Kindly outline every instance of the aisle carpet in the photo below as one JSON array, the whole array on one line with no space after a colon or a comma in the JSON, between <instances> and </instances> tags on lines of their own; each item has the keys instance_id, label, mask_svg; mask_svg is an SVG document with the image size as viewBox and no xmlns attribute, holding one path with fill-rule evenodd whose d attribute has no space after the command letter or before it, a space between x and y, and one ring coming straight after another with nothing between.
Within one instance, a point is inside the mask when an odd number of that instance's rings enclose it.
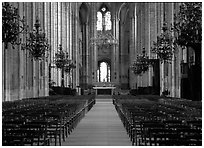
<instances>
[{"instance_id":1,"label":"aisle carpet","mask_svg":"<svg viewBox=\"0 0 204 148\"><path fill-rule=\"evenodd\" d=\"M112 103L112 99L111 96L105 95L103 96L96 96L96 103L93 107L80 122L77 126L76 128L66 140L66 141L61 144L64 146L131 146L131 143L127 134L120 119L119 118L117 113Z\"/></svg>"}]
</instances>

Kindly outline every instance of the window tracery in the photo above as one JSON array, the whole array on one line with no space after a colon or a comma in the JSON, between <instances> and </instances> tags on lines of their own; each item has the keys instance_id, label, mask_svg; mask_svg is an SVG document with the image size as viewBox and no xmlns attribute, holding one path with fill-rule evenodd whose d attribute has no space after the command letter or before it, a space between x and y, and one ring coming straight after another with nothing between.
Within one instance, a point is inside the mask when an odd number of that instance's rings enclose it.
<instances>
[{"instance_id":1,"label":"window tracery","mask_svg":"<svg viewBox=\"0 0 204 148\"><path fill-rule=\"evenodd\" d=\"M112 29L111 14L109 10L108 12L108 9L104 7L102 7L97 13L97 30L99 31L106 30L110 30Z\"/></svg>"}]
</instances>

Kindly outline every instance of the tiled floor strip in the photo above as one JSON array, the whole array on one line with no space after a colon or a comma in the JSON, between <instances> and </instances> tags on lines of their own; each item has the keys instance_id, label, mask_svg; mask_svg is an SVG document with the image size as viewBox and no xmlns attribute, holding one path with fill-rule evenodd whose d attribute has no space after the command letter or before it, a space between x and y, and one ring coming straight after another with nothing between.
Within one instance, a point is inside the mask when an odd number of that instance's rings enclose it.
<instances>
[{"instance_id":1,"label":"tiled floor strip","mask_svg":"<svg viewBox=\"0 0 204 148\"><path fill-rule=\"evenodd\" d=\"M112 102L112 100L111 96L97 96L96 99L96 103L93 107L80 122L77 126L76 128L71 134L66 141L61 144L64 146L131 146L131 143L127 134L120 120Z\"/></svg>"}]
</instances>

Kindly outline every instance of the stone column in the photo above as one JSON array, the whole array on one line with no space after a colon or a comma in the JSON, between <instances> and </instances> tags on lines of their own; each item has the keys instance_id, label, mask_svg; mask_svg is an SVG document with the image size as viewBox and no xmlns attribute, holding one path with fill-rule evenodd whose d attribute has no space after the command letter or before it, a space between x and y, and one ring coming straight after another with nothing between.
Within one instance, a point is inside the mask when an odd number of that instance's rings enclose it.
<instances>
[{"instance_id":1,"label":"stone column","mask_svg":"<svg viewBox=\"0 0 204 148\"><path fill-rule=\"evenodd\" d=\"M112 74L111 81L117 83L115 84L119 84L119 73L120 75L119 68L119 46L117 45L113 45L112 49L113 48L111 63L112 63L111 66L111 72ZM119 20L114 12L113 14L112 12L112 33L114 37L118 40L119 40Z\"/></svg>"},{"instance_id":2,"label":"stone column","mask_svg":"<svg viewBox=\"0 0 204 148\"><path fill-rule=\"evenodd\" d=\"M81 29L82 27L82 48L81 46L82 50L82 66L83 64L82 69L83 73L82 74L82 83L83 87L86 87L87 86L88 78L88 72L87 74L88 68L88 64L87 66L88 58L88 46L87 48L88 41L87 41L88 39L87 30L88 32L87 27L87 23L83 23Z\"/></svg>"},{"instance_id":3,"label":"stone column","mask_svg":"<svg viewBox=\"0 0 204 148\"><path fill-rule=\"evenodd\" d=\"M68 53L68 58L70 58L69 53L69 10L68 12L69 3L65 3L64 1L63 6L64 13L63 11L64 15L64 21L65 25L64 30L65 28L64 33L65 31L64 36L64 41L66 45L65 44L66 48L66 52ZM68 87L69 79L69 73L67 73L65 77L65 87Z\"/></svg>"},{"instance_id":4,"label":"stone column","mask_svg":"<svg viewBox=\"0 0 204 148\"><path fill-rule=\"evenodd\" d=\"M68 12L69 10L68 16L69 14L69 34L68 39L69 37L69 44L70 42L69 47L69 55L71 60L73 60L72 53L72 49L73 51L72 46L72 42L73 44L72 40L73 36L72 35L72 3L69 3ZM72 75L73 71L72 69L69 75L69 86L72 87Z\"/></svg>"},{"instance_id":5,"label":"stone column","mask_svg":"<svg viewBox=\"0 0 204 148\"><path fill-rule=\"evenodd\" d=\"M152 16L151 13L152 15L152 11L155 12L154 10L150 10L152 9L152 4L154 7L154 4L152 3L147 3L147 8L146 6L147 12L147 21L148 31L147 35L148 33L147 42L147 47L146 45L147 54L149 57L150 59L151 57L151 25L155 25L153 24L155 17L155 15ZM147 86L152 86L152 76L153 74L152 67L150 67L147 73L147 75L148 81Z\"/></svg>"},{"instance_id":6,"label":"stone column","mask_svg":"<svg viewBox=\"0 0 204 148\"><path fill-rule=\"evenodd\" d=\"M176 73L175 71L176 75L176 91L177 89L176 93L176 97L181 97L181 67L180 62L182 59L182 53L180 48L176 49L178 50L178 53L176 53L175 60L176 64L175 62L175 67ZM175 8L174 6L175 13L176 12L180 11L179 10L179 5L178 3L174 3Z\"/></svg>"},{"instance_id":7,"label":"stone column","mask_svg":"<svg viewBox=\"0 0 204 148\"><path fill-rule=\"evenodd\" d=\"M89 81L90 77L90 66L89 68L90 62L90 53L89 49L90 51L89 44L89 38L88 33L89 35L88 30L89 32L88 26L89 28L88 21L85 25L85 36L86 48L85 46L86 50L85 48L86 52L86 72L85 76L86 74L85 80L86 86L88 84L90 80Z\"/></svg>"},{"instance_id":8,"label":"stone column","mask_svg":"<svg viewBox=\"0 0 204 148\"><path fill-rule=\"evenodd\" d=\"M165 74L166 81L166 87L170 93L170 97L172 94L172 68L173 60L172 58L172 63L166 63L165 67L166 66L165 70L168 70L164 72L166 73L167 75L168 73L167 77ZM170 27L171 19L171 12L170 8L171 9L170 7L171 3L164 3L164 20L167 24L168 27Z\"/></svg>"},{"instance_id":9,"label":"stone column","mask_svg":"<svg viewBox=\"0 0 204 148\"><path fill-rule=\"evenodd\" d=\"M42 66L44 67L42 67L43 73L43 84L42 86L43 92L42 96L48 96L49 94L49 84L48 86L49 80L49 64L48 59L45 59L43 62ZM48 27L47 23L48 25L49 14L48 16L49 10L49 6L48 8L49 4L48 6L49 3L45 2L44 4L43 2L43 11L44 13L43 18L43 22L44 26L42 27L45 29L43 29L46 35L46 38L49 39ZM45 54L47 57L48 55L47 50Z\"/></svg>"},{"instance_id":10,"label":"stone column","mask_svg":"<svg viewBox=\"0 0 204 148\"><path fill-rule=\"evenodd\" d=\"M142 24L142 16L141 11L142 13L141 8L142 10L141 5L141 3L137 3L137 12L136 10L137 15L136 13L137 19L137 23L136 21L137 27L137 35L136 33L137 38L136 51L136 55L134 56L137 56L140 52L141 47L142 49L141 40ZM137 87L141 86L141 78L140 76L136 76L136 84L131 87L134 88L139 88ZM131 73L133 74L132 70ZM131 76L130 79L131 81Z\"/></svg>"},{"instance_id":11,"label":"stone column","mask_svg":"<svg viewBox=\"0 0 204 148\"><path fill-rule=\"evenodd\" d=\"M19 60L18 58L19 62L19 98L23 98L25 95L25 91L24 87L25 83L24 68L24 65L26 65L22 63L24 63L24 59L26 58L24 55L25 51L21 50L21 46L20 45L18 50L19 54ZM27 5L27 3L20 3L19 6L19 10L22 10L18 12L21 17L24 16L26 17L24 18L28 17L26 15L26 9L24 9ZM23 44L25 41L25 39L23 34L19 34L21 35L19 36L22 40Z\"/></svg>"},{"instance_id":12,"label":"stone column","mask_svg":"<svg viewBox=\"0 0 204 148\"><path fill-rule=\"evenodd\" d=\"M136 2L134 5L134 9L133 7L134 11L135 23L134 24L135 36L134 34L135 38L134 42L135 44L135 51L133 52L135 53L134 56L135 54L135 58L138 53L138 46L139 36L138 31L139 33L138 26L138 20L139 22L138 15L139 17L138 10L138 5ZM134 82L135 82L133 86L134 89L137 89L138 83L137 85L138 81L138 76L135 75L134 80L135 78ZM133 61L128 62L131 64L129 65L131 65ZM132 73L133 75L133 73L130 69L130 73Z\"/></svg>"},{"instance_id":13,"label":"stone column","mask_svg":"<svg viewBox=\"0 0 204 148\"><path fill-rule=\"evenodd\" d=\"M51 47L50 52L50 57L49 55L50 59L50 63L51 69L50 67L51 72L50 72L51 74L51 78L49 78L57 84L55 77L54 72L56 68L52 66L55 66L54 61L54 51L55 53L54 48L54 44L53 46L54 42L54 13L55 15L54 10L54 3L50 3L50 10L51 8L50 13L50 43L49 41L50 45L50 49Z\"/></svg>"},{"instance_id":14,"label":"stone column","mask_svg":"<svg viewBox=\"0 0 204 148\"><path fill-rule=\"evenodd\" d=\"M60 17L61 23L61 42L64 53L65 52L67 51L66 35L66 25L67 27L66 21L66 17L65 12L66 14L65 9L65 3L63 2L59 3L62 5L60 5L61 13L61 19ZM63 75L63 84L65 88L67 86L66 82L66 78L67 74L66 72L63 72L62 77Z\"/></svg>"},{"instance_id":15,"label":"stone column","mask_svg":"<svg viewBox=\"0 0 204 148\"><path fill-rule=\"evenodd\" d=\"M116 83L119 84L119 78L120 74L119 70L120 72L119 68L120 70L119 59L119 45L114 45L116 56L115 54L116 58L116 66L115 64L116 68L116 73L117 71L116 78ZM119 17L118 19L116 13L115 15L115 33L114 34L115 38L119 41Z\"/></svg>"},{"instance_id":16,"label":"stone column","mask_svg":"<svg viewBox=\"0 0 204 148\"><path fill-rule=\"evenodd\" d=\"M6 87L6 56L5 51L6 53L5 49L6 51L5 46L5 45L2 41L2 63L3 61L2 66L3 66L2 69L2 74L3 72L2 77L3 82L2 85L2 98L3 96L2 101L2 102L6 101L6 90L7 92Z\"/></svg>"},{"instance_id":17,"label":"stone column","mask_svg":"<svg viewBox=\"0 0 204 148\"><path fill-rule=\"evenodd\" d=\"M161 3L158 3L158 10L159 14L158 19L158 35L160 35L162 31L161 30L162 27L164 22L164 14L163 16L164 11L164 7L163 5L165 4ZM160 66L160 94L163 92L166 86L165 85L165 78L164 73L165 75L164 70L164 63L161 63Z\"/></svg>"},{"instance_id":18,"label":"stone column","mask_svg":"<svg viewBox=\"0 0 204 148\"><path fill-rule=\"evenodd\" d=\"M56 14L56 4L57 3L53 2L51 4L51 43L50 41L51 45L51 66L54 66L54 68L51 68L51 80L53 80L56 84L58 87L57 72L57 67L56 69L54 61L56 50L57 45L56 40L56 16L55 18Z\"/></svg>"},{"instance_id":19,"label":"stone column","mask_svg":"<svg viewBox=\"0 0 204 148\"><path fill-rule=\"evenodd\" d=\"M79 32L78 26L79 27L78 21L79 23L79 18L78 13L79 15L78 8L78 3L75 3L75 8L74 6L75 12L75 14L74 12L76 18L75 19L75 26L76 24L75 29L75 46L76 56L75 54L76 58L76 68L75 83L75 87L78 86L79 86L79 58L78 60L79 56L79 40L78 36Z\"/></svg>"},{"instance_id":20,"label":"stone column","mask_svg":"<svg viewBox=\"0 0 204 148\"><path fill-rule=\"evenodd\" d=\"M37 82L36 78L37 79L36 71L37 67L36 69L37 66L36 61L33 61L33 97L37 97L37 89L38 91L37 87L38 89L37 85L38 86ZM37 3L33 3L33 16L32 20L33 18L33 23L31 27L32 28L33 28L36 18L36 7Z\"/></svg>"},{"instance_id":21,"label":"stone column","mask_svg":"<svg viewBox=\"0 0 204 148\"><path fill-rule=\"evenodd\" d=\"M93 45L92 48L93 48L92 55L93 56L92 61L93 65L92 63L92 82L97 82L97 74L98 58L98 49L96 45ZM96 12L97 14L96 9L96 3L92 3L92 7L91 5L92 8L91 13L92 17L91 21L92 23L91 28L92 26L92 31L91 33L93 36L94 37L98 36L97 35L96 27L97 17Z\"/></svg>"},{"instance_id":22,"label":"stone column","mask_svg":"<svg viewBox=\"0 0 204 148\"><path fill-rule=\"evenodd\" d=\"M135 32L136 34L135 29L135 15L134 17L132 13L134 12L131 12L130 21L130 25L131 23L130 28L130 43L129 41L130 47L129 46L130 50L130 53L129 51L130 56L130 60L131 66L132 64L135 59L137 55L135 53L135 47L136 49L135 44L135 34L136 36ZM131 79L130 84L131 88L135 88L136 82L136 77L137 77L131 70L130 72L130 81Z\"/></svg>"},{"instance_id":23,"label":"stone column","mask_svg":"<svg viewBox=\"0 0 204 148\"><path fill-rule=\"evenodd\" d=\"M141 29L140 36L140 48L138 50L138 54L142 54L143 48L144 46L145 48L145 28L146 30L145 26L146 28L145 15L145 3L141 3L140 8L140 14L141 12L140 21L141 22L140 26L141 24L140 29ZM146 83L145 73L140 76L139 74L139 82L138 86L140 87L144 87Z\"/></svg>"},{"instance_id":24,"label":"stone column","mask_svg":"<svg viewBox=\"0 0 204 148\"><path fill-rule=\"evenodd\" d=\"M75 57L76 53L76 46L75 48L76 44L76 33L75 35L76 31L76 26L75 22L76 24L75 18L76 20L75 15L75 3L71 3L71 7L74 9L71 9L72 14L71 15L72 25L71 23L72 27L72 30L71 28L72 34L72 39L71 43L72 41L72 46L71 50L72 60L73 60L75 64L77 64L76 61L76 55ZM75 82L76 82L75 80L76 72L76 68L72 70L72 74L71 76L72 80L71 82L71 86L73 89L75 85L76 87Z\"/></svg>"},{"instance_id":25,"label":"stone column","mask_svg":"<svg viewBox=\"0 0 204 148\"><path fill-rule=\"evenodd\" d=\"M111 61L111 81L115 83L116 83L117 74L116 76L117 72L116 74L116 48L114 45L112 48L112 53L111 58L112 56ZM116 21L115 23L116 19L114 14L113 13L111 17L112 25L112 34L115 38L115 27Z\"/></svg>"},{"instance_id":26,"label":"stone column","mask_svg":"<svg viewBox=\"0 0 204 148\"><path fill-rule=\"evenodd\" d=\"M28 50L24 50L24 61L23 59L22 63L23 61L22 66L24 69L24 90L25 94L24 92L24 97L33 97L34 95L34 90L33 92L34 88L34 61L31 56L30 58L29 52ZM29 26L29 31L32 31L34 22L36 21L32 19L29 18L32 18L34 14L33 11L31 11L29 10L34 10L34 5L35 7L34 3L24 3L28 5L26 6L25 4L25 9L26 13L25 14L27 22L27 23L30 27ZM24 38L25 39L24 42L25 44L26 39ZM29 84L28 82L30 82L30 86Z\"/></svg>"},{"instance_id":27,"label":"stone column","mask_svg":"<svg viewBox=\"0 0 204 148\"><path fill-rule=\"evenodd\" d=\"M170 93L172 97L175 97L176 95L176 77L175 66L176 68L175 61L176 63L175 59L176 61L175 55L173 55L172 62L171 66L170 64L171 68L171 72L172 70L171 77L171 82L172 80L171 85L171 93ZM170 21L169 19L170 24L173 24L174 20L174 3L169 3L169 7L170 11L169 13L170 17ZM173 32L172 35L174 35Z\"/></svg>"}]
</instances>

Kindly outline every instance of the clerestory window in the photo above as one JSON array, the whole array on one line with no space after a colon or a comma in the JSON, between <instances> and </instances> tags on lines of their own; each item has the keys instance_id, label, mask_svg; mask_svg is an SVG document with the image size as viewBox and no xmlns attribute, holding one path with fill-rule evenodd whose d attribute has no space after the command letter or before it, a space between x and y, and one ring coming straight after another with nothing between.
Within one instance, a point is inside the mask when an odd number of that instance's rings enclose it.
<instances>
[{"instance_id":1,"label":"clerestory window","mask_svg":"<svg viewBox=\"0 0 204 148\"><path fill-rule=\"evenodd\" d=\"M110 30L112 29L111 14L109 10L108 12L108 10L104 5L97 13L97 30L99 31L106 30Z\"/></svg>"}]
</instances>

